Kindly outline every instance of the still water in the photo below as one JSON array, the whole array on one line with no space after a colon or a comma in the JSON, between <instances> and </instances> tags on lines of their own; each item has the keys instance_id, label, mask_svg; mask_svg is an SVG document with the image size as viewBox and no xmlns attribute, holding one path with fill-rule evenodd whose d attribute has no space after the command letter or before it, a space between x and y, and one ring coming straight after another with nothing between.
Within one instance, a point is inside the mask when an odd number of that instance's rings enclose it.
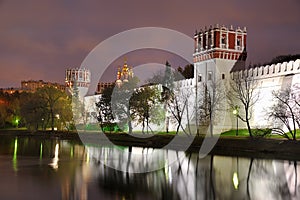
<instances>
[{"instance_id":1,"label":"still water","mask_svg":"<svg viewBox=\"0 0 300 200\"><path fill-rule=\"evenodd\" d=\"M122 199L185 199L255 199L300 199L300 169L299 162L284 160L267 160L261 159L210 155L200 159L197 154L192 154L162 150L120 147L86 147L77 142L57 139L45 139L29 137L23 137L1 136L0 143L0 199ZM136 156L128 155L129 151L134 152ZM156 155L160 156L145 157L140 155ZM143 173L130 173L136 170ZM148 167L153 165L156 170Z\"/></svg>"}]
</instances>

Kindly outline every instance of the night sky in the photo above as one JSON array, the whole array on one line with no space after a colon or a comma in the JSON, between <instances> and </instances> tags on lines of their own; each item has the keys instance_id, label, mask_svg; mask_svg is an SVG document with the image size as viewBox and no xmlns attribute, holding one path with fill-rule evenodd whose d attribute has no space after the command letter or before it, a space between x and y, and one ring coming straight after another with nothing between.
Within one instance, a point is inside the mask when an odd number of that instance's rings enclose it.
<instances>
[{"instance_id":1,"label":"night sky","mask_svg":"<svg viewBox=\"0 0 300 200\"><path fill-rule=\"evenodd\" d=\"M109 37L126 30L139 27L162 27L176 30L193 37L195 30L199 30L205 26L217 24L238 27L247 27L248 35L247 46L248 56L247 63L266 62L279 55L300 53L300 0L268 0L264 1L258 0L227 0L212 1L190 0L186 1L178 0L171 0L167 1L157 0L146 1L142 0L113 1L95 0L88 1L70 0L25 0L0 0L0 87L20 87L20 80L41 80L63 83L65 68L79 67L82 62L89 52L98 44ZM184 62L167 53L148 50L126 55L129 64L135 66L144 62L158 62L163 63L168 59L173 66L185 65ZM106 81L115 79L114 73L118 65L123 63L124 55L116 60L101 80Z\"/></svg>"}]
</instances>

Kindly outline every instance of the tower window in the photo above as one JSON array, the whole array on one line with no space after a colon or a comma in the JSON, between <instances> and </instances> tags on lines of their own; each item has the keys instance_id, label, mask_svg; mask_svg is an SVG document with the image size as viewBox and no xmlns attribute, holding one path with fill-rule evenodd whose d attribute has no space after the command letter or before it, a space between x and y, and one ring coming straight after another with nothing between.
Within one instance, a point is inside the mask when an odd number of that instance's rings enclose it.
<instances>
[{"instance_id":1,"label":"tower window","mask_svg":"<svg viewBox=\"0 0 300 200\"><path fill-rule=\"evenodd\" d=\"M226 35L222 35L221 42L221 47L224 48L226 47Z\"/></svg>"},{"instance_id":2,"label":"tower window","mask_svg":"<svg viewBox=\"0 0 300 200\"><path fill-rule=\"evenodd\" d=\"M208 72L208 80L212 80L212 72Z\"/></svg>"},{"instance_id":3,"label":"tower window","mask_svg":"<svg viewBox=\"0 0 300 200\"><path fill-rule=\"evenodd\" d=\"M223 72L222 76L222 80L226 79L225 78L225 74Z\"/></svg>"},{"instance_id":4,"label":"tower window","mask_svg":"<svg viewBox=\"0 0 300 200\"><path fill-rule=\"evenodd\" d=\"M241 50L241 38L237 38L237 50Z\"/></svg>"},{"instance_id":5,"label":"tower window","mask_svg":"<svg viewBox=\"0 0 300 200\"><path fill-rule=\"evenodd\" d=\"M212 44L212 38L210 33L209 32L208 39L208 49L210 49Z\"/></svg>"},{"instance_id":6,"label":"tower window","mask_svg":"<svg viewBox=\"0 0 300 200\"><path fill-rule=\"evenodd\" d=\"M241 46L241 38L237 38L237 46Z\"/></svg>"},{"instance_id":7,"label":"tower window","mask_svg":"<svg viewBox=\"0 0 300 200\"><path fill-rule=\"evenodd\" d=\"M200 73L198 76L198 82L202 82L202 75Z\"/></svg>"}]
</instances>

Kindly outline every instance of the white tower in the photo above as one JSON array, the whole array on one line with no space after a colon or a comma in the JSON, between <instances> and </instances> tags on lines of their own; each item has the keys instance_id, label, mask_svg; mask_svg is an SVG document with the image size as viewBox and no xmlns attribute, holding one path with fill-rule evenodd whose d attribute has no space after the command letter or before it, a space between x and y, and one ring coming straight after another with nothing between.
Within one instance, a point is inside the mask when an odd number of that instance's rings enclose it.
<instances>
[{"instance_id":1,"label":"white tower","mask_svg":"<svg viewBox=\"0 0 300 200\"><path fill-rule=\"evenodd\" d=\"M75 68L71 69L67 69L65 73L65 83L67 87L66 87L69 93L73 94L74 90L78 89L78 95L80 100L83 100L83 97L87 94L88 88L90 84L90 79L91 77L90 72L88 69L82 68Z\"/></svg>"},{"instance_id":2,"label":"white tower","mask_svg":"<svg viewBox=\"0 0 300 200\"><path fill-rule=\"evenodd\" d=\"M193 58L194 62L194 76L196 84L196 105L200 98L207 98L203 95L208 91L202 87L205 85L213 99L213 90L218 90L211 87L221 87L218 83L222 84L222 91L224 91L230 80L230 72L244 69L247 56L246 47L246 39L247 35L246 28L242 29L238 28L234 29L232 26L228 28L224 26L215 25L214 27L210 26L209 28L205 27L205 29L198 32L196 31L194 38L195 42ZM219 113L220 117L215 117L214 121L210 123L210 127L215 126L211 132L221 132L232 128L233 124L232 113L224 111L224 113ZM228 108L226 98L224 97L224 102L217 102L217 104L221 105L223 110L227 110ZM199 120L196 115L196 121L200 123ZM219 110L214 112L220 112Z\"/></svg>"},{"instance_id":3,"label":"white tower","mask_svg":"<svg viewBox=\"0 0 300 200\"><path fill-rule=\"evenodd\" d=\"M217 24L216 26L207 28L196 33L194 37L195 41L195 50L193 56L194 63L195 77L198 83L201 82L213 81L217 79L228 79L232 70L238 70L245 66L245 61L247 56L246 47L246 36L247 38L246 27L242 30L238 27L237 29L233 29L233 27L228 28L224 26L220 27Z\"/></svg>"}]
</instances>

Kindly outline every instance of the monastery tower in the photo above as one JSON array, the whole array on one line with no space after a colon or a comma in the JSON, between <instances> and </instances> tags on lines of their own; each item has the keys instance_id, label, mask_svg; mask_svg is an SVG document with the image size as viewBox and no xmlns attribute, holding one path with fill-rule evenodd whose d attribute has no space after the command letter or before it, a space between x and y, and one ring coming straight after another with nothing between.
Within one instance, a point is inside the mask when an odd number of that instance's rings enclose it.
<instances>
[{"instance_id":1,"label":"monastery tower","mask_svg":"<svg viewBox=\"0 0 300 200\"><path fill-rule=\"evenodd\" d=\"M78 91L78 96L82 101L87 92L90 84L91 75L89 70L84 68L73 68L71 69L67 69L65 72L65 81L66 87L69 93L73 94L75 87Z\"/></svg>"},{"instance_id":2,"label":"monastery tower","mask_svg":"<svg viewBox=\"0 0 300 200\"><path fill-rule=\"evenodd\" d=\"M247 56L246 47L246 41L247 37L246 28L240 29L240 26L235 30L232 26L229 28L222 26L217 25L213 27L211 25L209 28L205 27L205 29L195 33L194 39L195 41L193 58L194 64L194 73L198 83L200 82L215 81L219 79L225 79L229 77L230 71L234 68L243 68L245 65L245 61Z\"/></svg>"}]
</instances>

